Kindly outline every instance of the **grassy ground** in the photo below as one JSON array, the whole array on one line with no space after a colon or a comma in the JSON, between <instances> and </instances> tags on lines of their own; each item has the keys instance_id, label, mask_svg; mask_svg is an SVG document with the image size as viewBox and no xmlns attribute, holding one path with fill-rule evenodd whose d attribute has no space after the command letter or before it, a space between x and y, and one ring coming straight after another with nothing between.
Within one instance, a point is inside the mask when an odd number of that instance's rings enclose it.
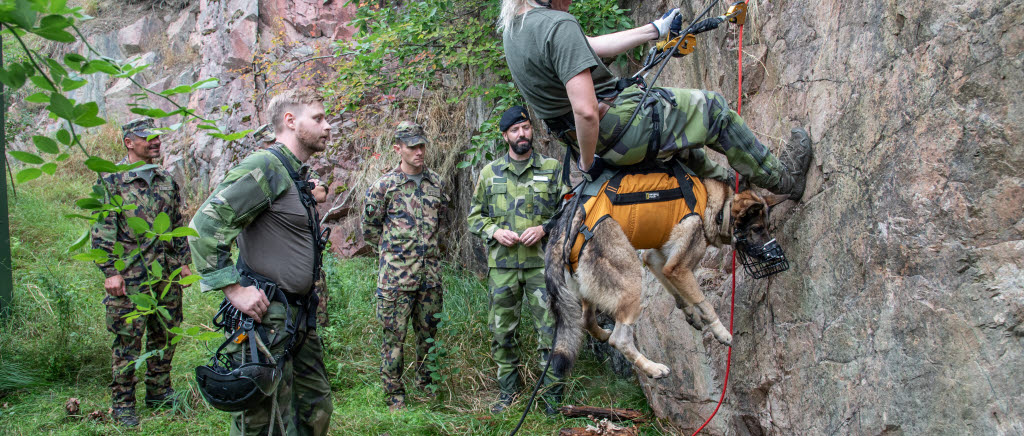
<instances>
[{"instance_id":1,"label":"grassy ground","mask_svg":"<svg viewBox=\"0 0 1024 436\"><path fill-rule=\"evenodd\" d=\"M73 169L61 172L59 179L46 178L18 186L17 197L10 206L15 268L15 298L12 317L0 323L0 434L120 434L125 432L107 422L68 416L62 407L69 398L79 398L83 415L98 410L106 412L110 401L108 388L111 338L104 325L102 277L93 265L71 260L64 250L85 230L81 221L63 217L74 212L72 202L88 189L92 179L87 172ZM487 293L479 278L453 267L447 267L444 321L439 336L441 373L437 399L428 403L411 402L407 411L391 415L384 405L378 376L379 326L374 315L375 262L371 259L331 260L326 265L331 293L329 326L320 330L326 344L325 358L333 389L334 410L330 434L349 435L506 435L515 425L524 406L522 400L507 414L492 416L486 409L497 393L493 375L495 367L489 356L489 334L486 327ZM207 407L201 400L192 379L194 367L205 363L216 344L185 340L178 346L172 378L175 387L189 398L188 406L176 411L155 411L139 407L142 434L225 434L229 415ZM619 379L585 350L570 382L566 404L637 408L649 412L644 395L634 380ZM220 299L217 295L199 293L197 287L185 291L185 326L208 326ZM588 420L568 420L530 413L520 435L555 435L560 427L587 425ZM534 382L538 374L536 354L529 351L527 382ZM665 434L657 422L642 425L643 434ZM528 351L536 344L526 321L522 333ZM145 395L140 383L138 397Z\"/></svg>"}]
</instances>

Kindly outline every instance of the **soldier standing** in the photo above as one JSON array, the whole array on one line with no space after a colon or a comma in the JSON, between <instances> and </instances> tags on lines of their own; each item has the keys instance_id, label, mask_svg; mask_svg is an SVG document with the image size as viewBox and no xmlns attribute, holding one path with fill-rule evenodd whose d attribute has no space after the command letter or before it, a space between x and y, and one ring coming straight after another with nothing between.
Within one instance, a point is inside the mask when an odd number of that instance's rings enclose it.
<instances>
[{"instance_id":1,"label":"soldier standing","mask_svg":"<svg viewBox=\"0 0 1024 436\"><path fill-rule=\"evenodd\" d=\"M305 87L284 91L272 99L267 110L275 131L276 144L267 149L254 152L230 170L193 218L191 225L200 236L189 240L198 271L204 276L200 283L203 291L222 290L230 305L250 317L269 334L269 351L280 364L281 379L278 386L255 406L232 414L231 435L283 434L326 435L333 408L323 357L323 344L309 315L314 309L313 287L320 274L322 242L313 199L315 190L303 164L315 153L324 151L331 136L321 96ZM243 362L242 345L232 344L224 349L237 362ZM231 247L237 237L239 260L237 265L232 262Z\"/></svg>"},{"instance_id":2,"label":"soldier standing","mask_svg":"<svg viewBox=\"0 0 1024 436\"><path fill-rule=\"evenodd\" d=\"M138 381L133 363L142 353L142 340L145 333L147 351L164 350L147 358L145 403L151 407L174 406L175 398L170 379L171 365L176 345L170 341L169 330L182 322L182 289L174 283L163 293L165 281L151 286L141 284L151 280L148 265L160 264L164 277L181 267L179 278L190 275L191 256L184 236L165 241L137 234L128 220L139 217L150 225L160 213L165 213L175 228L185 224L180 208L182 204L179 187L170 175L156 164L161 152L161 141L152 118L135 119L121 127L123 143L128 154L119 164L145 162L144 166L125 172L106 175L103 179L111 199L121 196L124 205L135 205L136 209L106 212L91 230L92 247L108 252L109 260L98 265L106 278L104 282L107 329L115 335L112 350L112 417L118 424L133 427L139 424L136 412L135 386ZM167 311L136 317L129 321L124 317L137 309L128 296L147 292ZM120 260L116 253L130 253L136 249L142 250L137 254Z\"/></svg>"},{"instance_id":3,"label":"soldier standing","mask_svg":"<svg viewBox=\"0 0 1024 436\"><path fill-rule=\"evenodd\" d=\"M492 407L492 412L500 413L512 403L520 388L518 344L516 330L520 320L522 301L525 295L528 307L532 315L542 362L546 362L550 351L554 326L545 283L543 241L546 234L544 226L556 211L561 197L558 161L535 152L532 147L532 128L526 108L515 105L504 113L499 124L504 139L508 144L508 153L482 168L467 220L470 232L482 238L488 248L488 283L491 294L488 323L493 336L491 347L492 355L498 366L499 397ZM556 398L560 393L560 384L545 390L545 398ZM555 381L550 374L544 383L548 385ZM556 401L548 401L550 408Z\"/></svg>"},{"instance_id":4,"label":"soldier standing","mask_svg":"<svg viewBox=\"0 0 1024 436\"><path fill-rule=\"evenodd\" d=\"M364 237L368 244L378 249L380 267L377 288L377 316L383 327L382 359L380 372L387 404L392 412L405 408L405 390L401 380L403 367L403 345L407 324L411 319L416 337L416 386L424 391L432 382L433 373L425 363L439 320L435 315L441 313L443 292L440 271L440 251L438 245L439 218L448 200L445 194L445 184L439 175L425 166L424 157L427 141L420 126L411 122L401 122L397 128L393 148L400 157L400 166L385 174L368 189L362 220Z\"/></svg>"}]
</instances>

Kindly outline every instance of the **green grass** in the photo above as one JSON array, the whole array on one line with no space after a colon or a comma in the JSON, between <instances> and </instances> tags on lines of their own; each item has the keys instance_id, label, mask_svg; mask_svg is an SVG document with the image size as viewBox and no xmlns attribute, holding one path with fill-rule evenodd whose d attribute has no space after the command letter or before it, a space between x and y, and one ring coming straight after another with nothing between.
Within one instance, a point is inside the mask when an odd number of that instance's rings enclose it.
<instances>
[{"instance_id":1,"label":"green grass","mask_svg":"<svg viewBox=\"0 0 1024 436\"><path fill-rule=\"evenodd\" d=\"M73 201L88 190L92 180L86 172L71 172L56 178L38 180L18 187L18 199L10 205L15 273L15 298L11 317L0 324L0 434L26 435L47 434L120 434L125 432L108 422L98 422L78 417L67 417L63 407L68 398L79 398L83 415L97 410L105 412L109 406L110 352L111 335L105 330L102 277L94 265L71 260L65 250L85 229L82 221L63 217L74 212ZM384 405L378 372L380 328L374 314L375 260L364 258L346 260L328 259L325 268L328 274L330 325L320 330L325 343L325 360L333 391L332 435L506 435L514 427L524 407L524 399L503 415L493 416L486 410L497 394L494 365L489 356L489 334L486 324L488 293L481 280L463 269L446 266L444 316L438 339L440 376L437 384L438 398L428 403L410 402L408 410L392 415ZM180 343L174 361L172 384L190 400L184 410L156 412L140 405L141 434L227 434L229 415L203 404L192 380L194 367L205 363L217 344L186 340ZM617 378L588 352L583 350L568 387L565 404L635 408L651 413L636 381ZM184 292L185 326L208 326L222 296L200 293L197 286ZM531 412L519 435L551 435L562 427L587 425L587 419L568 420ZM532 385L540 373L531 322L523 322L521 333L527 369L526 382ZM642 424L642 434L663 434L657 422ZM414 353L409 333L405 352ZM137 394L141 400L145 389L140 382Z\"/></svg>"}]
</instances>

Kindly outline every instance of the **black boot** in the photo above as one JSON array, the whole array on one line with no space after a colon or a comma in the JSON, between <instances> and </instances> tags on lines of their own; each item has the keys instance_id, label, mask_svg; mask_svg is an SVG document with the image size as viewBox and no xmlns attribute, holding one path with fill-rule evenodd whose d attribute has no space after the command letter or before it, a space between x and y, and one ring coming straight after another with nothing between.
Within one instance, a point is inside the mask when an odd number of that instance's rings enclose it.
<instances>
[{"instance_id":1,"label":"black boot","mask_svg":"<svg viewBox=\"0 0 1024 436\"><path fill-rule=\"evenodd\" d=\"M511 393L502 391L499 395L497 400L492 404L491 409L491 413L495 414L499 414L512 405L517 395L515 393Z\"/></svg>"},{"instance_id":2,"label":"black boot","mask_svg":"<svg viewBox=\"0 0 1024 436\"><path fill-rule=\"evenodd\" d=\"M114 407L112 410L112 420L118 425L124 427L138 427L139 421L134 406L130 406L128 407Z\"/></svg>"},{"instance_id":3,"label":"black boot","mask_svg":"<svg viewBox=\"0 0 1024 436\"><path fill-rule=\"evenodd\" d=\"M812 154L811 141L807 132L803 128L797 127L792 129L790 139L779 156L779 160L783 167L779 183L773 188L769 190L776 194L788 195L790 199L797 201L803 196L807 174Z\"/></svg>"},{"instance_id":4,"label":"black boot","mask_svg":"<svg viewBox=\"0 0 1024 436\"><path fill-rule=\"evenodd\" d=\"M145 403L149 408L158 409L167 408L172 409L176 409L178 405L178 397L173 389L168 388L162 395L152 396L147 395L145 399Z\"/></svg>"}]
</instances>

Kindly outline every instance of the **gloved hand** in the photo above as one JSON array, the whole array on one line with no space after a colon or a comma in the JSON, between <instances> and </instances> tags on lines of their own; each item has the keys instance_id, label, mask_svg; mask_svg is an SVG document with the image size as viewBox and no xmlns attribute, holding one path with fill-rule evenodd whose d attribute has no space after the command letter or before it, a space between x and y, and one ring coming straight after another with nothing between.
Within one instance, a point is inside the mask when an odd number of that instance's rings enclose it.
<instances>
[{"instance_id":1,"label":"gloved hand","mask_svg":"<svg viewBox=\"0 0 1024 436\"><path fill-rule=\"evenodd\" d=\"M660 18L649 23L656 28L659 34L659 39L664 37L670 34L677 35L681 32L682 18L679 14L679 9L675 8L667 12Z\"/></svg>"},{"instance_id":2,"label":"gloved hand","mask_svg":"<svg viewBox=\"0 0 1024 436\"><path fill-rule=\"evenodd\" d=\"M595 154L593 163L589 169L584 170L582 166L582 157L579 164L581 172L582 171L584 179L589 182L591 182L599 177L602 173L605 167L605 163L601 157Z\"/></svg>"}]
</instances>

